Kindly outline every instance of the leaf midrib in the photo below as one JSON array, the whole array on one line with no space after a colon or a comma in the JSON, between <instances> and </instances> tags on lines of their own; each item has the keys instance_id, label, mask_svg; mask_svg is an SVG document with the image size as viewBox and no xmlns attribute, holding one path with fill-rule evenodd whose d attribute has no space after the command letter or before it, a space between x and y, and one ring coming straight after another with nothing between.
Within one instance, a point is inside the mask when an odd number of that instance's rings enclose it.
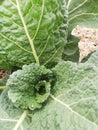
<instances>
[{"instance_id":1,"label":"leaf midrib","mask_svg":"<svg viewBox=\"0 0 98 130\"><path fill-rule=\"evenodd\" d=\"M82 119L83 119L88 122L92 125L93 125L98 128L98 126L93 122L92 122L86 118L75 111L67 104L57 98L61 97L60 96L60 95L56 97L55 97L52 95L49 96L55 101L59 103L69 110L71 112L76 115Z\"/></svg>"},{"instance_id":2,"label":"leaf midrib","mask_svg":"<svg viewBox=\"0 0 98 130\"><path fill-rule=\"evenodd\" d=\"M37 53L35 49L34 43L30 36L29 32L23 17L21 11L18 0L16 0L17 7L18 13L20 17L21 21L23 25L24 30L28 40L31 47L34 58L37 64L41 64L39 62L39 59Z\"/></svg>"}]
</instances>

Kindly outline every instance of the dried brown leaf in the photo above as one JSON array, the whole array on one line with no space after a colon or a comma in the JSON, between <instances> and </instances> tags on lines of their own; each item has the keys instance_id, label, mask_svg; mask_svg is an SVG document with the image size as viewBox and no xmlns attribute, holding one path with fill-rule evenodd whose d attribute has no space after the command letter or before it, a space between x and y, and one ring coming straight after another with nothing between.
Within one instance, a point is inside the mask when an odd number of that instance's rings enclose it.
<instances>
[{"instance_id":1,"label":"dried brown leaf","mask_svg":"<svg viewBox=\"0 0 98 130\"><path fill-rule=\"evenodd\" d=\"M81 40L78 42L79 54L80 52L79 58L79 62L81 62L87 55L88 57L88 53L89 54L97 50L98 50L98 29L88 28L79 26L78 24L74 29L73 29L71 34L74 36L79 38Z\"/></svg>"}]
</instances>

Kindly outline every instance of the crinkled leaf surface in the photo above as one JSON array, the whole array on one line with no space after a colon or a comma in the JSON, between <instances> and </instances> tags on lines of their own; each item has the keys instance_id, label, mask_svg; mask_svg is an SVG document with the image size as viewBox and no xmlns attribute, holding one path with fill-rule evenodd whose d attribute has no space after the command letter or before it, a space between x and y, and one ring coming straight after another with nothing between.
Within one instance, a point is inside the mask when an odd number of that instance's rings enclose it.
<instances>
[{"instance_id":1,"label":"crinkled leaf surface","mask_svg":"<svg viewBox=\"0 0 98 130\"><path fill-rule=\"evenodd\" d=\"M12 104L11 99L10 101L7 95L8 93L8 89L7 89L3 91L0 98L0 128L2 128L2 130L12 130L14 128L23 112L23 110L19 108L17 108ZM22 124L20 126L18 130L27 130L28 126L29 126L29 122L30 122L29 118L26 118Z\"/></svg>"},{"instance_id":2,"label":"crinkled leaf surface","mask_svg":"<svg viewBox=\"0 0 98 130\"><path fill-rule=\"evenodd\" d=\"M54 69L53 67L53 71L57 73L57 81L53 88L52 93L52 95L50 95L50 99L47 102L40 110L36 110L31 114L32 120L28 126L30 127L28 129L25 125L24 130L34 130L32 129L41 130L88 130L97 130L98 128L98 102L98 79L97 66L93 64L95 63L89 62L77 64L76 63L68 62L63 61L58 64ZM14 112L13 116L9 116L16 120L15 114ZM6 113L2 118L0 114L0 118L6 119ZM13 111L15 110L13 108L12 111ZM7 121L4 122L3 120L3 124ZM2 105L1 103L1 107L2 109ZM6 129L1 129L4 130Z\"/></svg>"},{"instance_id":3,"label":"crinkled leaf surface","mask_svg":"<svg viewBox=\"0 0 98 130\"><path fill-rule=\"evenodd\" d=\"M32 63L30 62L35 61L35 57L32 53L32 48L29 43L34 44L35 50L37 54L36 54L39 59L41 63L42 64L46 64L52 62L57 62L62 53L62 49L66 43L66 36L67 29L66 31L67 25L67 12L64 0L54 0L49 1L43 0L27 0L29 1L21 0L23 1L17 0L4 0L0 2L0 67L5 68L3 67L7 68L13 66L21 66L25 64Z\"/></svg>"},{"instance_id":4,"label":"crinkled leaf surface","mask_svg":"<svg viewBox=\"0 0 98 130\"><path fill-rule=\"evenodd\" d=\"M97 68L98 66L98 51L96 51L96 53L95 51L87 61L89 63L93 63ZM97 70L96 69L96 71L97 71Z\"/></svg>"},{"instance_id":5,"label":"crinkled leaf surface","mask_svg":"<svg viewBox=\"0 0 98 130\"><path fill-rule=\"evenodd\" d=\"M3 130L12 130L17 122L19 117L14 117L16 118L9 117L9 116L1 107L0 110L0 129ZM20 126L21 127L17 129L19 130L27 130L27 125L28 125L27 121L23 121L25 122Z\"/></svg>"},{"instance_id":6,"label":"crinkled leaf surface","mask_svg":"<svg viewBox=\"0 0 98 130\"><path fill-rule=\"evenodd\" d=\"M0 109L0 129L5 130L11 129L10 130L14 127L14 126L17 121L17 120L9 118L8 114L1 108Z\"/></svg>"},{"instance_id":7,"label":"crinkled leaf surface","mask_svg":"<svg viewBox=\"0 0 98 130\"><path fill-rule=\"evenodd\" d=\"M48 98L50 94L51 87L55 79L55 77L51 70L50 69L46 69L45 66L39 66L38 64L32 63L33 64L25 65L23 66L21 70L18 70L14 72L10 75L8 80L7 81L6 86L9 87L8 94L9 99L13 102L14 106L24 109L29 109L33 110L37 108L41 108L43 102L45 102Z\"/></svg>"},{"instance_id":8,"label":"crinkled leaf surface","mask_svg":"<svg viewBox=\"0 0 98 130\"><path fill-rule=\"evenodd\" d=\"M54 97L51 98L53 98L42 110L34 112L32 116L32 123L30 127L30 130L34 129L39 130L39 129L44 130L91 130L97 130L98 128L98 113L98 100L97 102L98 96L98 73L96 73L96 66L93 65L95 64L86 63L77 65L77 64L70 62L61 62L63 63L59 63L53 70L56 71L57 75L57 81L55 85L52 93Z\"/></svg>"},{"instance_id":9,"label":"crinkled leaf surface","mask_svg":"<svg viewBox=\"0 0 98 130\"><path fill-rule=\"evenodd\" d=\"M44 107L39 110L34 111L31 115L32 119L31 125L27 125L30 127L25 126L25 122L24 121L23 128L18 129L25 130L78 130L97 130L98 128L98 83L97 62L92 63L97 59L97 56L94 52L93 58L90 58L87 62L83 64L78 64L80 65L70 62L62 62L57 65L53 70L57 73L57 81L53 89L52 94L52 95L45 105ZM86 11L89 11L86 13L92 12L97 13L97 5L98 7L97 1L85 0L74 0L76 1L69 0L70 2L69 6L69 10L75 8L75 10L71 12L69 19L70 24L69 29L69 35L71 31L75 24L80 23L84 25L84 23L89 26L89 21L91 18L91 22L90 26L92 26L92 18L93 20L95 18L94 22L96 22L96 17L97 16L92 14L88 16L86 15L80 18L78 16L73 19L76 14L80 12L80 14ZM30 58L29 60L32 61L32 55L31 57L26 54L28 54L17 47L15 48L12 43L8 39L9 43L7 47L7 39L3 38L3 41L0 43L6 43L7 50L3 48L5 47L5 46L1 48L2 50L0 53L3 54L0 58L3 57L1 61L9 61L8 56L8 54L10 58L12 54L13 56L8 63L8 65L14 61L13 63L18 60L19 57L20 61L20 64L27 63L27 59ZM0 27L4 29L10 27L11 20L20 26L22 26L22 24L19 17L16 9L15 8L15 1L10 1L4 0L5 1L0 1L1 6L0 10L2 11L1 14L6 14L2 16L4 16L4 20L7 20L9 24L7 24L7 26L5 21L3 22L5 25ZM13 124L11 120L9 119L11 119L2 108L2 103L0 106L0 127L3 130L13 129ZM24 36L26 36L23 30L17 33L17 34L23 31L23 33L22 33L25 38L25 40L20 38L17 40L16 36L10 34L13 34L8 31L6 29L8 38L12 38L11 40L15 40L21 43L22 47L26 47L31 53L31 50L29 46L27 46L28 42L27 38ZM10 15L15 18L14 19L10 19L5 18L10 16L9 11L5 9L7 7L11 8L10 14L13 10L15 14L16 15ZM35 4L32 7L36 7L34 6L36 5L40 5L35 3L42 3L36 0L34 3L31 0L30 2L33 3L28 5L32 5ZM12 115L15 116L11 118L14 120L19 118L15 118L18 116L14 113L14 109L12 109ZM32 8L28 11L29 8L30 7L26 6L27 12L31 12L35 10ZM25 5L24 7L20 4L20 6L22 10L23 16L27 15L23 12L23 8L25 9ZM34 18L27 17L27 23L30 23L28 22ZM24 3L24 1L27 5L28 1L26 2L24 0L20 2L20 3ZM28 28L31 29L31 24L28 24ZM54 7L52 2L55 2L51 0L50 4ZM86 23L84 18L89 19ZM17 59L15 59L14 55L15 54L17 55ZM21 57L21 52L24 52L22 56L24 57ZM7 118L9 120L2 120L1 122L1 119L5 119ZM97 28L97 24L93 25ZM17 31L16 27L13 31ZM58 1L57 5L59 5L58 3L62 1ZM39 27L35 23L36 26L33 27ZM77 5L80 5L78 9ZM1 34L5 34L5 31L4 33L2 32ZM6 50L8 51L9 53L6 53ZM12 53L10 53L10 49L11 51L12 49ZM2 23L2 18L1 21L0 23ZM46 24L49 21L47 20ZM6 44L1 44L1 45L5 45ZM93 15L93 17L89 17ZM18 22L17 18L19 18ZM36 44L36 46L38 45L40 44ZM39 50L37 50L38 54ZM51 11L51 8L47 8L50 9ZM10 4L9 1L11 2ZM37 38L38 34L36 37ZM39 48L41 47L40 45ZM74 48L73 51L74 53ZM48 55L50 54L49 52ZM35 22L36 23L36 19Z\"/></svg>"},{"instance_id":10,"label":"crinkled leaf surface","mask_svg":"<svg viewBox=\"0 0 98 130\"><path fill-rule=\"evenodd\" d=\"M73 36L71 36L71 32L76 25L78 25L90 28L98 28L98 1L94 0L67 0L68 14L68 25L69 23L68 30L68 42L65 48L64 52L64 56L63 56L65 60L79 61L78 60L78 55L79 57L78 50L78 46L77 42L78 43L77 39L73 38Z\"/></svg>"}]
</instances>

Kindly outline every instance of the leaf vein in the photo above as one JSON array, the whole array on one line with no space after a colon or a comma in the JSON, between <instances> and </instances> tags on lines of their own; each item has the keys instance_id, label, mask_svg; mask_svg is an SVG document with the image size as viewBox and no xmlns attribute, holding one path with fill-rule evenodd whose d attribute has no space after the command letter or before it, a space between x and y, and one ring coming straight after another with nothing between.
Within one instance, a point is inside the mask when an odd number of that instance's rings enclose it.
<instances>
[{"instance_id":1,"label":"leaf vein","mask_svg":"<svg viewBox=\"0 0 98 130\"><path fill-rule=\"evenodd\" d=\"M73 110L73 109L68 106L70 105L68 105L62 101L58 99L59 98L52 96L54 95L50 95L51 98L53 99L57 102L64 106L74 114L79 117L87 121L91 124L98 128L98 126L93 122L92 122L83 116L78 113L74 111Z\"/></svg>"},{"instance_id":2,"label":"leaf vein","mask_svg":"<svg viewBox=\"0 0 98 130\"><path fill-rule=\"evenodd\" d=\"M42 9L40 17L36 31L34 36L33 37L33 41L35 39L38 33L41 23L44 11L45 1L46 0L43 0L42 7Z\"/></svg>"},{"instance_id":3,"label":"leaf vein","mask_svg":"<svg viewBox=\"0 0 98 130\"><path fill-rule=\"evenodd\" d=\"M0 37L1 36L12 43L13 43L20 48L25 51L31 54L33 53L27 50L23 47L21 45L20 46L18 42L14 41L11 39L10 39L6 36L0 33Z\"/></svg>"},{"instance_id":4,"label":"leaf vein","mask_svg":"<svg viewBox=\"0 0 98 130\"><path fill-rule=\"evenodd\" d=\"M90 15L97 16L98 14L98 13L80 13L82 14L78 14L68 20L68 22L71 22L72 20L77 18L78 17L85 15L89 15L90 17Z\"/></svg>"},{"instance_id":5,"label":"leaf vein","mask_svg":"<svg viewBox=\"0 0 98 130\"><path fill-rule=\"evenodd\" d=\"M6 19L11 21L9 22L13 21L11 22L16 25L21 28L22 28L24 27L20 25L15 22L10 18L4 15L3 16L0 12L0 16L4 18L8 18Z\"/></svg>"},{"instance_id":6,"label":"leaf vein","mask_svg":"<svg viewBox=\"0 0 98 130\"><path fill-rule=\"evenodd\" d=\"M23 25L24 29L25 32L31 47L33 56L34 56L35 60L37 64L41 64L39 62L39 57L38 59L37 53L35 49L34 43L30 36L29 32L23 17L21 11L19 4L19 2L20 1L16 0L18 12Z\"/></svg>"},{"instance_id":7,"label":"leaf vein","mask_svg":"<svg viewBox=\"0 0 98 130\"><path fill-rule=\"evenodd\" d=\"M84 0L83 2L73 9L74 10L69 11L69 14L73 13L73 12L82 6L87 2L88 2L88 0Z\"/></svg>"}]
</instances>

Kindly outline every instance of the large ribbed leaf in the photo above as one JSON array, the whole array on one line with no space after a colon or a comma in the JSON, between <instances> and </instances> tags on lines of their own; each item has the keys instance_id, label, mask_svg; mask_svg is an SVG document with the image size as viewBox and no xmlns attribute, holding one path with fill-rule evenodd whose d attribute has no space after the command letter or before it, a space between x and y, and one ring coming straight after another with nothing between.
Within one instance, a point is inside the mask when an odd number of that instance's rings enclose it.
<instances>
[{"instance_id":1,"label":"large ribbed leaf","mask_svg":"<svg viewBox=\"0 0 98 130\"><path fill-rule=\"evenodd\" d=\"M90 58L87 62L78 64L72 62L64 61L61 62L52 69L56 76L56 81L55 85L51 89L51 93L49 99L44 103L42 108L32 112L24 111L21 116L21 109L17 109L8 98L7 90L3 91L0 97L0 127L2 130L6 130L10 129L15 130L98 130L98 61L98 52L95 52ZM55 62L57 62L62 52L61 50L63 47L65 41L66 43L66 22L67 12L64 6L63 0L52 0L48 1L30 0L27 1L23 0L0 0L0 27L1 31L0 36L0 64L6 66L20 66L26 63L31 63L29 62L35 61L38 63L45 64ZM70 55L74 55L78 47L74 47L77 45L76 38L74 41L70 35L71 31L77 24L89 27L93 27L97 28L97 11L98 6L97 1L91 0L66 0L68 4L67 5L69 12L69 35L70 41L65 49L65 54ZM23 120L27 116L29 120ZM8 64L4 65L5 60ZM30 45L33 41L34 44ZM74 57L75 61L77 59Z\"/></svg>"},{"instance_id":2,"label":"large ribbed leaf","mask_svg":"<svg viewBox=\"0 0 98 130\"><path fill-rule=\"evenodd\" d=\"M73 28L77 27L75 26L78 25L91 28L98 28L98 1L96 0L67 0L68 15L68 21L69 25L68 30L69 34L68 38L68 42L65 48L64 55L65 53L64 59L67 60L78 61L78 46L77 42L78 43L77 39L74 39L71 35L71 30L72 32Z\"/></svg>"},{"instance_id":3,"label":"large ribbed leaf","mask_svg":"<svg viewBox=\"0 0 98 130\"><path fill-rule=\"evenodd\" d=\"M93 65L95 64L89 64L87 63L78 65L74 63L70 62L61 62L53 69L57 74L57 81L54 87L54 90L51 96L52 100L40 111L38 111L32 115L32 122L30 130L34 129L39 130L39 129L44 130L93 130L98 130L98 104L98 100L97 102L98 96L98 73L96 73L96 69L98 69Z\"/></svg>"},{"instance_id":4,"label":"large ribbed leaf","mask_svg":"<svg viewBox=\"0 0 98 130\"><path fill-rule=\"evenodd\" d=\"M12 117L8 117L10 116L1 108L0 109L0 129L3 130L13 130L13 129L17 122L19 117L18 116L13 118ZM25 123L21 125L19 129L18 127L18 130L27 130L27 125L28 125L26 121L23 122ZM15 116L15 113L13 113L13 116ZM14 112L14 111L13 110L13 112Z\"/></svg>"},{"instance_id":5,"label":"large ribbed leaf","mask_svg":"<svg viewBox=\"0 0 98 130\"><path fill-rule=\"evenodd\" d=\"M0 1L0 67L7 67L5 68L12 66L21 66L36 61L37 63L46 64L52 62L54 63L58 61L61 56L62 52L62 49L66 43L66 39L67 15L66 7L64 1L65 0L39 0L26 0L28 1L22 0L23 1L17 0L4 0Z\"/></svg>"},{"instance_id":6,"label":"large ribbed leaf","mask_svg":"<svg viewBox=\"0 0 98 130\"><path fill-rule=\"evenodd\" d=\"M32 119L29 125L25 126L23 124L23 130L50 130L97 130L98 128L98 78L98 73L96 65L96 63L91 63L95 56L95 60L96 60L96 54L97 56L96 52L89 62L83 63L78 64L70 62L64 62L64 61L58 64L53 70L57 75L57 80L53 88L52 89L52 94L50 95L50 99L44 105L41 109L33 111L30 116ZM9 123L11 128L11 126L10 122L12 122L13 121L9 119L14 119L12 120L19 119L16 117L17 113L19 117L19 114L15 107L13 110L10 103L7 103L8 100L5 100L7 95L7 94L3 95L5 96L4 101L6 101L6 104L2 102L1 107L2 109L2 104L4 109L4 106L6 111L9 111L10 117L7 117L7 120L3 120L6 119L6 114L0 116L1 121L5 124L4 126L8 125ZM14 123L16 122L12 123L12 128L13 128L13 124L16 124ZM4 130L6 129L1 129Z\"/></svg>"}]
</instances>

